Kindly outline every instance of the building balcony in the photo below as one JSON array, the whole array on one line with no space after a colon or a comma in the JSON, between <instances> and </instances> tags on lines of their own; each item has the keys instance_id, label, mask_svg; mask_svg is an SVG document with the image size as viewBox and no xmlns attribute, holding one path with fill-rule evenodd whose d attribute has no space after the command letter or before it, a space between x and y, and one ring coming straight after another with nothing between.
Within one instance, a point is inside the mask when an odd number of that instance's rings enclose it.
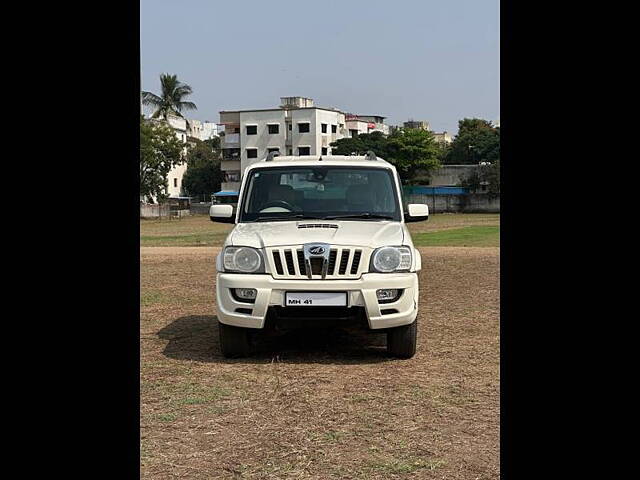
<instances>
[{"instance_id":1,"label":"building balcony","mask_svg":"<svg viewBox=\"0 0 640 480\"><path fill-rule=\"evenodd\" d=\"M236 159L238 160L224 160L222 161L220 166L222 171L240 171L241 167L241 164L240 159Z\"/></svg>"},{"instance_id":2,"label":"building balcony","mask_svg":"<svg viewBox=\"0 0 640 480\"><path fill-rule=\"evenodd\" d=\"M221 137L221 148L240 148L240 133L228 133Z\"/></svg>"},{"instance_id":3,"label":"building balcony","mask_svg":"<svg viewBox=\"0 0 640 480\"><path fill-rule=\"evenodd\" d=\"M236 160L239 161L241 157L240 149L238 148L223 148L222 153L222 160L225 161L232 161Z\"/></svg>"}]
</instances>

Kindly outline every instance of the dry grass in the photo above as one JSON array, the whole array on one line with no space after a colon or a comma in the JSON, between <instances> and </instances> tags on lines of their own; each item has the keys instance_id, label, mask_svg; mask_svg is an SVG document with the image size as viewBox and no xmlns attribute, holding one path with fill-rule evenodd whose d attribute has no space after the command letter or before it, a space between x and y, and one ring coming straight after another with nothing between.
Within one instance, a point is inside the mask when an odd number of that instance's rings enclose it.
<instances>
[{"instance_id":1,"label":"dry grass","mask_svg":"<svg viewBox=\"0 0 640 480\"><path fill-rule=\"evenodd\" d=\"M321 334L306 332L265 341L259 353L251 359L225 360L219 352L216 319L214 258L218 248L141 248L141 367L141 475L148 479L182 478L203 479L417 479L499 479L499 248L421 248L423 261L418 353L412 360L395 360L384 355L384 337L377 335L352 335L337 331Z\"/></svg>"}]
</instances>

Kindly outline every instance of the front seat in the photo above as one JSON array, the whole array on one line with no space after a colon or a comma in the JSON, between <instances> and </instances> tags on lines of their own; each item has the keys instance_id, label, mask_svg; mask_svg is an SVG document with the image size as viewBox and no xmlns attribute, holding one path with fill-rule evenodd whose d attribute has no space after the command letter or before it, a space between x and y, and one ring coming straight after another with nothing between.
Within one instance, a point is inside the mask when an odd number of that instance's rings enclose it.
<instances>
[{"instance_id":1,"label":"front seat","mask_svg":"<svg viewBox=\"0 0 640 480\"><path fill-rule=\"evenodd\" d=\"M267 204L271 202L278 201L282 201L286 202L290 205L294 207L296 203L296 199L295 190L289 185L275 185L270 188L268 193Z\"/></svg>"}]
</instances>

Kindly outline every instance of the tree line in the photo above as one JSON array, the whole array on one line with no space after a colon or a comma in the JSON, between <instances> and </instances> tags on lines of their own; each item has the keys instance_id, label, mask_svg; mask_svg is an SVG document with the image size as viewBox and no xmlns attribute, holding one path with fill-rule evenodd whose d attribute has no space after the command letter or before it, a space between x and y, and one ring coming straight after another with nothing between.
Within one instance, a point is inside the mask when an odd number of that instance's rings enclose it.
<instances>
[{"instance_id":1,"label":"tree line","mask_svg":"<svg viewBox=\"0 0 640 480\"><path fill-rule=\"evenodd\" d=\"M397 168L403 184L414 185L428 183L434 172L443 165L481 165L476 171L463 180L463 185L475 191L480 190L482 186L488 186L488 191L494 193L499 192L500 136L500 129L489 121L477 118L466 118L458 121L458 132L451 144L438 142L432 132L425 130L400 128L394 129L388 137L377 131L366 134L360 134L352 138L339 139L331 144L333 154L340 155L363 154L370 150L391 163Z\"/></svg>"}]
</instances>

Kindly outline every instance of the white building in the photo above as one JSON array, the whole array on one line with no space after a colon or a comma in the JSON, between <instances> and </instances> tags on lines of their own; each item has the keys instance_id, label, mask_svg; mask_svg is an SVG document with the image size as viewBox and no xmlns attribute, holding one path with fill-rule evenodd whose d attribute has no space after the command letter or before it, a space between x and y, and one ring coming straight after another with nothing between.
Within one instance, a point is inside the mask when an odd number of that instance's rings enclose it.
<instances>
[{"instance_id":1,"label":"white building","mask_svg":"<svg viewBox=\"0 0 640 480\"><path fill-rule=\"evenodd\" d=\"M283 155L331 155L330 144L338 139L348 137L344 113L336 109L314 106L313 99L302 97L282 97L280 107L271 109L232 111L220 111L220 125L224 125L224 134L220 134L223 159L221 165L224 175L222 190L239 191L241 174L250 164L265 158L269 152L276 151Z\"/></svg>"},{"instance_id":2,"label":"white building","mask_svg":"<svg viewBox=\"0 0 640 480\"><path fill-rule=\"evenodd\" d=\"M169 197L176 197L181 196L182 186L182 179L187 168L186 160L171 169L167 177L167 185L166 192ZM187 150L186 146L189 130L186 119L172 115L168 115L167 120L168 125L173 129L177 137L185 146L182 154L186 156ZM159 123L164 122L164 119L152 119L151 121Z\"/></svg>"},{"instance_id":3,"label":"white building","mask_svg":"<svg viewBox=\"0 0 640 480\"><path fill-rule=\"evenodd\" d=\"M214 122L206 121L202 123L202 135L201 140L208 140L214 137L219 135L218 123Z\"/></svg>"},{"instance_id":4,"label":"white building","mask_svg":"<svg viewBox=\"0 0 640 480\"><path fill-rule=\"evenodd\" d=\"M390 134L390 127L384 123L385 116L371 115L360 115L346 114L346 121L347 129L349 132L349 137L353 137L356 135L363 133L371 133L375 131L379 131L386 135Z\"/></svg>"},{"instance_id":5,"label":"white building","mask_svg":"<svg viewBox=\"0 0 640 480\"><path fill-rule=\"evenodd\" d=\"M196 138L203 141L208 140L218 135L218 126L216 123L207 121L203 122L196 120L188 120L187 131L188 136L191 137Z\"/></svg>"},{"instance_id":6,"label":"white building","mask_svg":"<svg viewBox=\"0 0 640 480\"><path fill-rule=\"evenodd\" d=\"M436 142L448 144L451 144L453 140L452 136L446 131L442 131L444 132L433 132Z\"/></svg>"},{"instance_id":7,"label":"white building","mask_svg":"<svg viewBox=\"0 0 640 480\"><path fill-rule=\"evenodd\" d=\"M171 115L167 116L167 122L174 131L179 140L185 144L183 153L186 157L187 151L186 145L189 137L193 137L203 141L211 138L218 134L218 125L213 122L202 122L198 120L188 120L182 117ZM187 163L185 158L185 161L171 169L167 177L167 188L166 193L171 197L178 197L183 195L182 184L183 177L187 169ZM164 122L164 119L154 119L155 122Z\"/></svg>"}]
</instances>

